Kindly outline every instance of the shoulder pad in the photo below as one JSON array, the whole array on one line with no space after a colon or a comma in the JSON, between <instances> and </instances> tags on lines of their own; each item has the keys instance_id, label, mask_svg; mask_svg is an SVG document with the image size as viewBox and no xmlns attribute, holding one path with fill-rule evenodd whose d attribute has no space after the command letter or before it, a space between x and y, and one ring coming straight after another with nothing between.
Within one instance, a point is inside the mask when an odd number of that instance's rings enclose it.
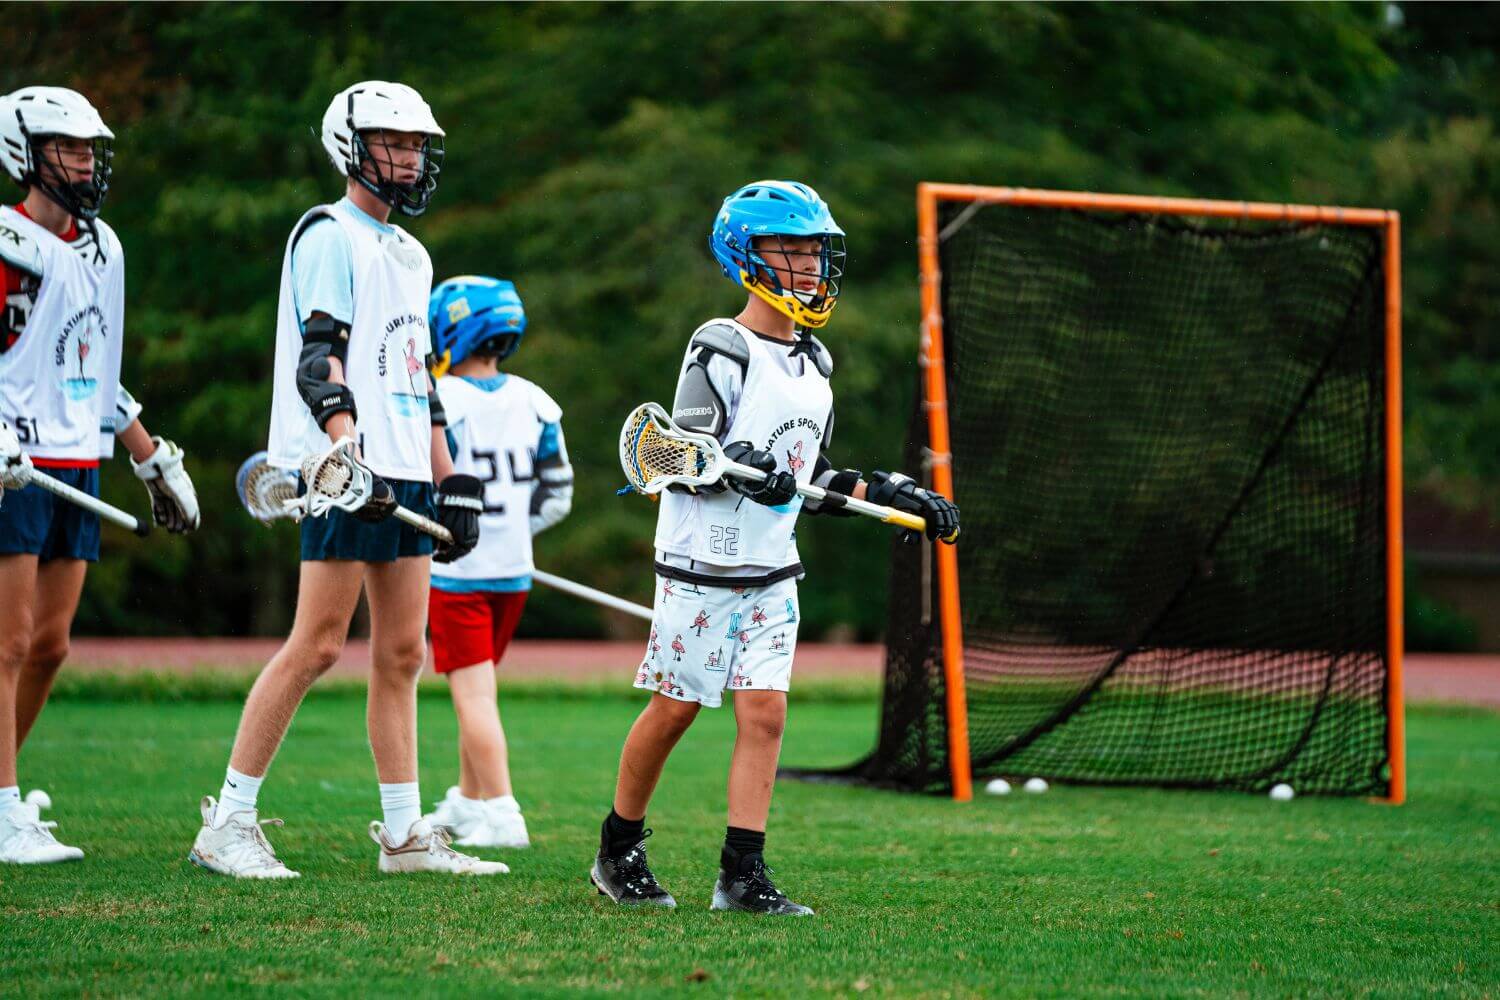
<instances>
[{"instance_id":1,"label":"shoulder pad","mask_svg":"<svg viewBox=\"0 0 1500 1000\"><path fill-rule=\"evenodd\" d=\"M833 372L833 361L830 353L826 346L815 336L811 337L812 350L809 352L819 372L825 379L830 378Z\"/></svg>"},{"instance_id":2,"label":"shoulder pad","mask_svg":"<svg viewBox=\"0 0 1500 1000\"><path fill-rule=\"evenodd\" d=\"M700 328L694 335L691 342L691 348L711 351L729 358L744 368L748 366L750 357L749 348L742 334L731 325L719 323L713 323Z\"/></svg>"},{"instance_id":3,"label":"shoulder pad","mask_svg":"<svg viewBox=\"0 0 1500 1000\"><path fill-rule=\"evenodd\" d=\"M0 219L0 260L7 265L40 278L44 274L40 249L32 238L9 226Z\"/></svg>"}]
</instances>

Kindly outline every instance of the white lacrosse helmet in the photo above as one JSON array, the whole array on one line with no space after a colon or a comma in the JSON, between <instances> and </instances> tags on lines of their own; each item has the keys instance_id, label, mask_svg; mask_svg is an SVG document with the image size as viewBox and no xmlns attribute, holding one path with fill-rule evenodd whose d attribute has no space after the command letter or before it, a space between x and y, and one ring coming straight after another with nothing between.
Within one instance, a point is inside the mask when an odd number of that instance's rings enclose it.
<instances>
[{"instance_id":1,"label":"white lacrosse helmet","mask_svg":"<svg viewBox=\"0 0 1500 1000\"><path fill-rule=\"evenodd\" d=\"M321 141L332 163L341 176L353 178L393 208L408 216L417 216L424 212L436 185L443 152L442 137L446 134L437 123L430 107L416 90L403 84L373 80L356 84L336 94L322 118ZM373 130L386 130L421 133L428 137L421 174L412 185L399 185L382 176L379 162L372 160L360 133ZM366 161L374 163L376 179L371 181L362 168Z\"/></svg>"},{"instance_id":2,"label":"white lacrosse helmet","mask_svg":"<svg viewBox=\"0 0 1500 1000\"><path fill-rule=\"evenodd\" d=\"M73 215L88 219L97 216L108 188L111 168L113 132L106 126L98 112L83 95L66 88L33 85L0 97L0 161L11 178L19 184L36 186ZM92 177L87 181L59 185L41 175L36 158L36 148L40 141L52 136L91 140L95 145L95 161Z\"/></svg>"}]
</instances>

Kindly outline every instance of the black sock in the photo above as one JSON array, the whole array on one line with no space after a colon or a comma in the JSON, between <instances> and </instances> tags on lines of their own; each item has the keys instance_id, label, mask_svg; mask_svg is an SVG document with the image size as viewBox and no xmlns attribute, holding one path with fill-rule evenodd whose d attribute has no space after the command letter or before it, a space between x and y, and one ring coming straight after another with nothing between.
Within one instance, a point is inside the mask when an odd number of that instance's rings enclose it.
<instances>
[{"instance_id":1,"label":"black sock","mask_svg":"<svg viewBox=\"0 0 1500 1000\"><path fill-rule=\"evenodd\" d=\"M601 852L608 857L618 857L626 853L643 839L645 819L629 820L619 816L612 808L601 828Z\"/></svg>"},{"instance_id":2,"label":"black sock","mask_svg":"<svg viewBox=\"0 0 1500 1000\"><path fill-rule=\"evenodd\" d=\"M758 858L763 855L766 837L765 832L730 826L726 830L725 842L721 851L721 867L726 871L734 873L742 870L742 866L751 858Z\"/></svg>"}]
</instances>

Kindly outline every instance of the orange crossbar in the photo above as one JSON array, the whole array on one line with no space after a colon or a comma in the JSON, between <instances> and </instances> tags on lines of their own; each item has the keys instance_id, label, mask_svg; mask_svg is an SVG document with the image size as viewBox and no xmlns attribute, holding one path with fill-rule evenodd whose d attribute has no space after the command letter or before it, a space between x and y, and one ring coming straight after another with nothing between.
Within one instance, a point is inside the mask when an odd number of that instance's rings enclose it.
<instances>
[{"instance_id":1,"label":"orange crossbar","mask_svg":"<svg viewBox=\"0 0 1500 1000\"><path fill-rule=\"evenodd\" d=\"M1402 804L1406 791L1403 664L1404 660L1400 232L1399 213L1377 209L1075 192L923 182L917 188L919 266L921 277L921 361L925 368L925 394L935 489L954 498L943 347L937 203L949 201L1072 209L1384 227L1385 247L1385 411L1387 531L1387 747L1390 775L1387 803ZM967 801L972 794L957 556L954 546L937 546L950 770L955 800Z\"/></svg>"}]
</instances>

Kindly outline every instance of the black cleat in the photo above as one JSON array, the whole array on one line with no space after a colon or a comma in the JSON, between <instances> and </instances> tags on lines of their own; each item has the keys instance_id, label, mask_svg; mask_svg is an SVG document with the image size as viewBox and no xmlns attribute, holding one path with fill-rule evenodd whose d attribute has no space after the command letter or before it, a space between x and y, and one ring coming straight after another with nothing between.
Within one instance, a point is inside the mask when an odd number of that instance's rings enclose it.
<instances>
[{"instance_id":1,"label":"black cleat","mask_svg":"<svg viewBox=\"0 0 1500 1000\"><path fill-rule=\"evenodd\" d=\"M652 830L645 830L641 841L620 857L608 857L601 848L591 869L590 880L600 894L621 905L674 908L677 902L659 883L648 865L644 843L645 837L651 836Z\"/></svg>"},{"instance_id":2,"label":"black cleat","mask_svg":"<svg viewBox=\"0 0 1500 1000\"><path fill-rule=\"evenodd\" d=\"M738 873L732 874L722 868L714 889L711 910L729 910L771 915L806 916L815 914L812 909L789 900L770 879L772 871L765 866L762 859L756 855Z\"/></svg>"}]
</instances>

